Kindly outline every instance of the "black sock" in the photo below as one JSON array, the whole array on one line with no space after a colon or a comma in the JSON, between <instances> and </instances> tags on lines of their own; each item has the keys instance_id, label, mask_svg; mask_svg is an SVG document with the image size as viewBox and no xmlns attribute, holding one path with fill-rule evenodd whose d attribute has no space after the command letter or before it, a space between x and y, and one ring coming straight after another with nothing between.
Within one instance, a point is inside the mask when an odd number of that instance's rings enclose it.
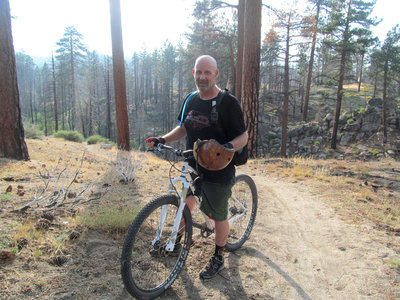
<instances>
[{"instance_id":1,"label":"black sock","mask_svg":"<svg viewBox=\"0 0 400 300\"><path fill-rule=\"evenodd\" d=\"M218 257L218 258L222 259L223 255L223 253L225 246L221 246L215 245L215 249L214 256Z\"/></svg>"}]
</instances>

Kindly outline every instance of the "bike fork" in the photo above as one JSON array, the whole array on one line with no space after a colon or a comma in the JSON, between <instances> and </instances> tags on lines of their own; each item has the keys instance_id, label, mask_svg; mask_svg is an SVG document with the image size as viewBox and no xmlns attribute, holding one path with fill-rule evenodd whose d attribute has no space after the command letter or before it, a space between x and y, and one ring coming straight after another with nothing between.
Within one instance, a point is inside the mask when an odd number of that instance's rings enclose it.
<instances>
[{"instance_id":1,"label":"bike fork","mask_svg":"<svg viewBox=\"0 0 400 300\"><path fill-rule=\"evenodd\" d=\"M180 203L178 209L176 213L174 224L171 235L169 241L166 246L166 251L173 251L178 232L179 232L179 228L181 221L185 205L186 205L184 201L180 201ZM168 211L169 205L163 205L158 226L155 237L151 244L155 246L160 239L161 238L164 226Z\"/></svg>"}]
</instances>

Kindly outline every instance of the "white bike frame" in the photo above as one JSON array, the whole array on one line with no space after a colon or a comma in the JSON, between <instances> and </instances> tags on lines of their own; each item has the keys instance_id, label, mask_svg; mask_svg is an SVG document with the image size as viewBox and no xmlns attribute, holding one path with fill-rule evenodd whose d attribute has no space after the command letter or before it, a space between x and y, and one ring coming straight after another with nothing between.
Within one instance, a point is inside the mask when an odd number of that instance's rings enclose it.
<instances>
[{"instance_id":1,"label":"white bike frame","mask_svg":"<svg viewBox=\"0 0 400 300\"><path fill-rule=\"evenodd\" d=\"M185 161L182 166L180 175L175 178L171 178L169 189L167 194L175 194L178 196L179 206L176 215L173 228L170 239L166 247L166 251L173 251L175 244L176 239L181 221L184 208L186 204L186 196L190 187L193 192L195 189L193 182L192 175L198 176L196 170L193 168ZM168 205L163 205L159 222L155 237L152 243L153 246L159 241L162 234L164 225L168 210ZM243 211L228 221L230 224L242 216L247 212L248 208L241 202L232 195L232 199L238 204L240 205ZM215 226L214 221L203 214L207 228L213 230ZM181 194L175 187L177 182L182 182L182 189ZM200 200L198 196L195 196L197 204L200 204Z\"/></svg>"}]
</instances>

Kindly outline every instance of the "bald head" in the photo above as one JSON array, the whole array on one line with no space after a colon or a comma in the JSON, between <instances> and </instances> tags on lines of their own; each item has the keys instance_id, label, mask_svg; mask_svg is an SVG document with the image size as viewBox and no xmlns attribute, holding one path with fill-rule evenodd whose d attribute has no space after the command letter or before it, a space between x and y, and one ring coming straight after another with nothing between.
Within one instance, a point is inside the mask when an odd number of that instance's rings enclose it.
<instances>
[{"instance_id":1,"label":"bald head","mask_svg":"<svg viewBox=\"0 0 400 300\"><path fill-rule=\"evenodd\" d=\"M217 63L215 59L212 56L208 55L203 55L199 57L198 57L195 62L194 68L196 71L197 66L200 64L206 63L209 67L212 67L215 71L217 68Z\"/></svg>"}]
</instances>

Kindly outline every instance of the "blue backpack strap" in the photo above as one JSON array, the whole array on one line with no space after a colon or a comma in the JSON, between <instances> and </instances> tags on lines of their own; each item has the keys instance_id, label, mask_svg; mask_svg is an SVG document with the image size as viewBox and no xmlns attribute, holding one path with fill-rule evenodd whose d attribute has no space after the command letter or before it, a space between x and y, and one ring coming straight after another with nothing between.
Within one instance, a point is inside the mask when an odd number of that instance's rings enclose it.
<instances>
[{"instance_id":1,"label":"blue backpack strap","mask_svg":"<svg viewBox=\"0 0 400 300\"><path fill-rule=\"evenodd\" d=\"M182 126L183 122L184 115L186 107L186 105L192 96L196 95L196 93L197 95L199 91L196 91L194 92L188 96L188 97L185 101L182 111L181 118L181 122L180 120L179 126Z\"/></svg>"}]
</instances>

